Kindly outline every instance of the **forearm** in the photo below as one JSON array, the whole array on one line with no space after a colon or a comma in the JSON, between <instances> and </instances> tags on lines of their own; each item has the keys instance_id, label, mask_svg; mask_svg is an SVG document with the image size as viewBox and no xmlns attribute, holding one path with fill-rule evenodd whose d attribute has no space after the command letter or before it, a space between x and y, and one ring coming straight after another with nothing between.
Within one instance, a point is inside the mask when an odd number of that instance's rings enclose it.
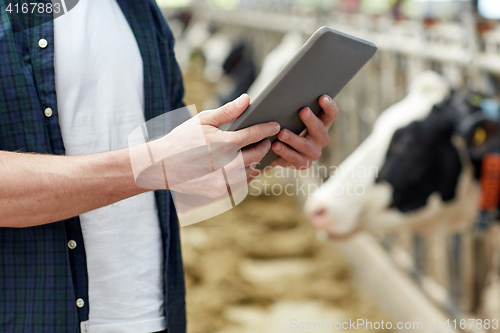
<instances>
[{"instance_id":1,"label":"forearm","mask_svg":"<svg viewBox=\"0 0 500 333\"><path fill-rule=\"evenodd\" d=\"M123 200L146 191L135 184L128 151L124 149L119 151L76 157L15 153L0 151L0 227L27 227L45 224L62 220Z\"/></svg>"}]
</instances>

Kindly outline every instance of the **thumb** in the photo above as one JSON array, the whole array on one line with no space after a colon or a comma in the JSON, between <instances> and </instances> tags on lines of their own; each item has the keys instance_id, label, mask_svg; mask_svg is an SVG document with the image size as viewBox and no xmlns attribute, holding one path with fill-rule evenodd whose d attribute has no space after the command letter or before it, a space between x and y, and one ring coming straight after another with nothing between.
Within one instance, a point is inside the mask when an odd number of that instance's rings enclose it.
<instances>
[{"instance_id":1,"label":"thumb","mask_svg":"<svg viewBox=\"0 0 500 333\"><path fill-rule=\"evenodd\" d=\"M233 101L228 103L221 107L207 114L207 120L208 124L218 127L222 125L232 121L239 117L248 107L250 103L250 97L246 94L240 95L240 97Z\"/></svg>"}]
</instances>

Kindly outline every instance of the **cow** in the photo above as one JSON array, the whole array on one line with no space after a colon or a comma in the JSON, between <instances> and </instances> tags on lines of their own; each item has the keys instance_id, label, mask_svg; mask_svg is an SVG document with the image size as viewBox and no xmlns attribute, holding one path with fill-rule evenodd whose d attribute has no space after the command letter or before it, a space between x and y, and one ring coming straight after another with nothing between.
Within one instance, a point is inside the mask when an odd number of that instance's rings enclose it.
<instances>
[{"instance_id":1,"label":"cow","mask_svg":"<svg viewBox=\"0 0 500 333\"><path fill-rule=\"evenodd\" d=\"M235 99L248 90L256 78L256 66L252 57L249 43L243 40L239 40L232 38L229 34L222 32L216 32L201 46L201 51L205 59L204 77L209 81L217 84L218 100L215 104L221 105L229 102Z\"/></svg>"},{"instance_id":2,"label":"cow","mask_svg":"<svg viewBox=\"0 0 500 333\"><path fill-rule=\"evenodd\" d=\"M306 201L305 211L313 225L326 232L332 238L346 238L361 230L388 230L404 226L419 228L438 222L464 225L476 219L478 210L482 156L487 152L497 152L500 148L500 127L498 121L486 119L478 102L480 96L453 91L443 77L436 73L428 71L420 74L410 85L407 97L381 114L375 123L371 135L337 168L335 173Z\"/></svg>"}]
</instances>

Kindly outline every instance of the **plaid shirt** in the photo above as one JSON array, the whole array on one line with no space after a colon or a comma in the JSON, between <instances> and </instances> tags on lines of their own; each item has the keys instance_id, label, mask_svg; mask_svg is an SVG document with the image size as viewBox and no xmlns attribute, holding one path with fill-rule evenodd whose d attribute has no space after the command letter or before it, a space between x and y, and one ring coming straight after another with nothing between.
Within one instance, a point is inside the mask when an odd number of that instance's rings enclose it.
<instances>
[{"instance_id":1,"label":"plaid shirt","mask_svg":"<svg viewBox=\"0 0 500 333\"><path fill-rule=\"evenodd\" d=\"M87 321L89 314L88 281L85 250L79 218L75 217L65 221L29 228L0 228L0 332L7 333L31 332L64 333L80 331L81 323ZM59 124L55 84L54 61L54 33L53 22L49 17L42 15L24 19L22 15L10 17L6 10L7 0L0 0L0 150L64 155L65 151ZM154 0L117 0L134 33L143 59L144 69L145 115L147 120L183 106L183 88L181 75L173 53L173 37ZM185 332L184 276L181 257L178 220L170 193L165 191L155 192L159 213L164 252L164 282L165 314L169 333ZM77 247L71 250L67 245L70 240L76 241ZM39 46L40 39L45 39L49 44L44 48ZM46 108L52 108L52 114L49 118L43 113ZM83 299L84 307L77 307L76 299Z\"/></svg>"}]
</instances>

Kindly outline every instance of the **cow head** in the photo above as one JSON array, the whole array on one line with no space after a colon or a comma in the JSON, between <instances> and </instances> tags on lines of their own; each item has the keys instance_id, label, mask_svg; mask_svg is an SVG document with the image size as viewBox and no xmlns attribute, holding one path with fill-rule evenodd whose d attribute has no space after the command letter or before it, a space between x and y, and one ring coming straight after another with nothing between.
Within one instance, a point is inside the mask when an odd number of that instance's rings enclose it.
<instances>
[{"instance_id":1,"label":"cow head","mask_svg":"<svg viewBox=\"0 0 500 333\"><path fill-rule=\"evenodd\" d=\"M478 179L482 154L500 146L499 127L497 122L487 120L470 94L451 91L443 78L431 71L420 75L411 86L408 96L402 101L384 112L378 119L370 136L337 168L339 169L312 197L306 204L306 212L315 226L326 231L333 238L346 237L361 229L373 229L377 230L405 226L419 227L438 221L445 223L462 224L472 221L477 213L477 206L479 191ZM357 186L357 191L339 191L350 186Z\"/></svg>"}]
</instances>

